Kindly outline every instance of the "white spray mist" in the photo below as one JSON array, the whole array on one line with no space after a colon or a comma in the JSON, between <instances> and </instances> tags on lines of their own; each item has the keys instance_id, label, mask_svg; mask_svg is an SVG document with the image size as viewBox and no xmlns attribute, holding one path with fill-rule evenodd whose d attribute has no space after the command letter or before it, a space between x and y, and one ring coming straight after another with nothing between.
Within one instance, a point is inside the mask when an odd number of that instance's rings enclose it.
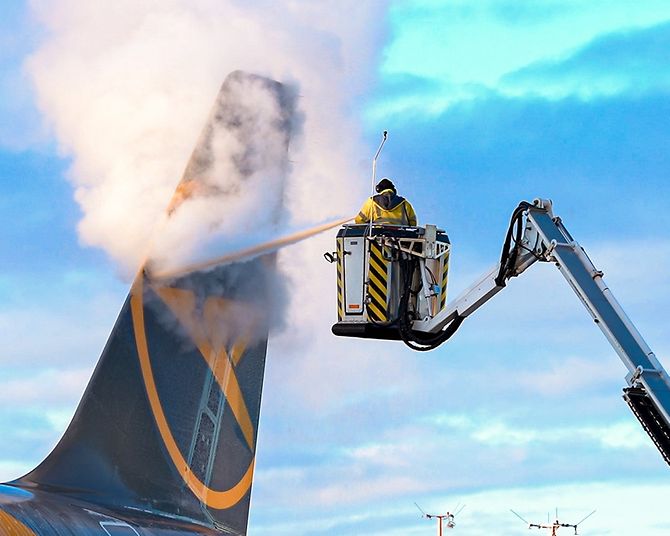
<instances>
[{"instance_id":1,"label":"white spray mist","mask_svg":"<svg viewBox=\"0 0 670 536\"><path fill-rule=\"evenodd\" d=\"M292 173L284 192L289 225L304 226L354 212L366 187L360 162L367 152L360 147L354 100L370 82L371 65L382 30L373 23L386 2L357 2L350 0L322 3L291 0L255 3L214 0L153 0L135 1L33 0L33 12L48 30L46 39L26 64L35 82L40 107L60 143L62 151L73 159L69 175L83 213L79 228L82 243L103 248L119 266L122 273L131 277L144 255L150 235L159 224L223 77L238 68L282 81L293 81L300 89L299 107L305 114L302 140L291 147ZM187 228L197 230L209 224L216 211L192 209L178 218L193 218ZM218 226L229 225L235 218L222 214ZM260 210L250 205L241 210Z\"/></svg>"}]
</instances>

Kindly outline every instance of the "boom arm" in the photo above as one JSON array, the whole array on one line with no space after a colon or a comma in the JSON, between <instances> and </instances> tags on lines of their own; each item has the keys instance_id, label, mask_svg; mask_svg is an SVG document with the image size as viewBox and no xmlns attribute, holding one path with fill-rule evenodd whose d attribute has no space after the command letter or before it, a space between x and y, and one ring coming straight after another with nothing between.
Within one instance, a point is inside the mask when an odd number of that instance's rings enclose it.
<instances>
[{"instance_id":1,"label":"boom arm","mask_svg":"<svg viewBox=\"0 0 670 536\"><path fill-rule=\"evenodd\" d=\"M508 279L519 275L537 261L554 262L593 318L629 371L626 377L628 387L624 389L624 398L654 442L666 461L670 464L670 378L640 334L620 306L603 280L603 273L596 269L584 250L571 236L559 218L553 216L551 201L536 199L532 204L522 203L513 216L500 263L434 317L412 322L413 331L433 334L441 332L451 323L470 315L504 288Z\"/></svg>"}]
</instances>

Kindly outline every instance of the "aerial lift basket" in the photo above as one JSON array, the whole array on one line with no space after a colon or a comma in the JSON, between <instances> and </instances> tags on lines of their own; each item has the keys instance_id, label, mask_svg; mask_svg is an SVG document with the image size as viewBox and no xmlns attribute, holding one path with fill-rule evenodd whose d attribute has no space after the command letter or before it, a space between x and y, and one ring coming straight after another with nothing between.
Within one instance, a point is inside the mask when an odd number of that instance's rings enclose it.
<instances>
[{"instance_id":1,"label":"aerial lift basket","mask_svg":"<svg viewBox=\"0 0 670 536\"><path fill-rule=\"evenodd\" d=\"M327 254L328 259L337 263L337 312L338 322L331 328L334 334L343 336L398 340L400 336L397 326L404 292L408 293L406 305L415 319L432 317L446 306L450 248L450 243L446 233L432 225L424 227L411 227L388 225L351 224L342 226L337 235L337 248L335 254Z\"/></svg>"}]
</instances>

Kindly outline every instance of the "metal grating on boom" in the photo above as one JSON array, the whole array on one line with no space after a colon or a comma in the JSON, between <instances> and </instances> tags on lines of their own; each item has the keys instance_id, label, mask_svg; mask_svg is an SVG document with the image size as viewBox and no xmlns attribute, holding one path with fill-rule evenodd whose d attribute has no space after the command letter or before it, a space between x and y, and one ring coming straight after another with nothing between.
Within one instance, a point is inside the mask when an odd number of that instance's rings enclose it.
<instances>
[{"instance_id":1,"label":"metal grating on boom","mask_svg":"<svg viewBox=\"0 0 670 536\"><path fill-rule=\"evenodd\" d=\"M635 415L656 446L666 462L670 465L670 428L659 411L654 402L643 387L629 387L623 389L624 393L623 398L628 404Z\"/></svg>"}]
</instances>

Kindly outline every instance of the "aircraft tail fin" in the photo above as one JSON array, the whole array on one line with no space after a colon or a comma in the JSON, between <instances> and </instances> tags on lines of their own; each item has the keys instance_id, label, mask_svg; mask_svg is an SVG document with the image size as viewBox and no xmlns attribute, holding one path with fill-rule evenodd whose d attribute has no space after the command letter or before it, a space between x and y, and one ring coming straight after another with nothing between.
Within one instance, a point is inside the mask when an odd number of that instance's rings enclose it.
<instances>
[{"instance_id":1,"label":"aircraft tail fin","mask_svg":"<svg viewBox=\"0 0 670 536\"><path fill-rule=\"evenodd\" d=\"M269 323L267 312L276 281L273 254L167 280L155 279L144 269L137 276L74 417L59 444L37 468L13 484L55 491L111 508L132 509L194 521L233 534L246 534L251 492ZM294 103L282 84L263 78L237 72L229 76L223 85L213 113L194 152L170 209L173 213L189 196L198 194L187 183L206 180L216 159L212 149L218 130L239 140L238 159L226 166L243 178L264 173L264 166L286 169L288 144ZM264 90L275 103L279 114L271 114L263 128L277 134L284 142L282 154L269 159L243 157L260 150L253 136L263 118L231 104L232 95L250 85Z\"/></svg>"}]
</instances>

